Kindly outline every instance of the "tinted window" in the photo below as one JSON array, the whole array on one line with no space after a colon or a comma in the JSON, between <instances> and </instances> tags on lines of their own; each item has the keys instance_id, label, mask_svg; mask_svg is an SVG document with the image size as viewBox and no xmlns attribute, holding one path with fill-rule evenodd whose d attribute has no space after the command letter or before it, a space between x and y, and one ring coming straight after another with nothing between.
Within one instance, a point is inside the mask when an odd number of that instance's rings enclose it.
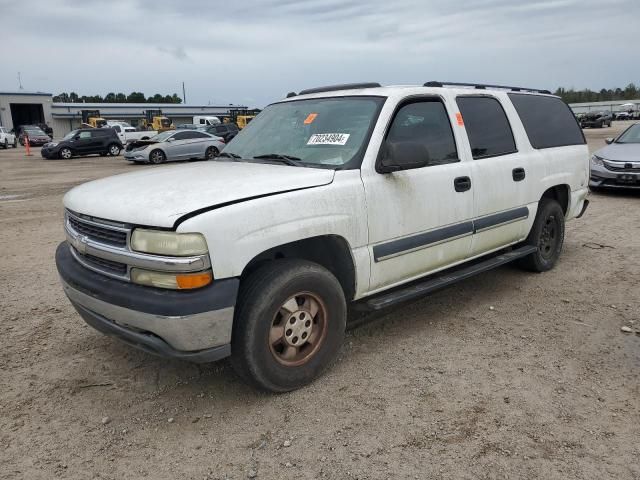
<instances>
[{"instance_id":1,"label":"tinted window","mask_svg":"<svg viewBox=\"0 0 640 480\"><path fill-rule=\"evenodd\" d=\"M200 132L192 132L191 131L192 135L190 138L196 138L200 139L205 138L211 138L210 135Z\"/></svg>"},{"instance_id":2,"label":"tinted window","mask_svg":"<svg viewBox=\"0 0 640 480\"><path fill-rule=\"evenodd\" d=\"M112 127L116 132L120 133L121 131L121 127L117 125L116 125Z\"/></svg>"},{"instance_id":3,"label":"tinted window","mask_svg":"<svg viewBox=\"0 0 640 480\"><path fill-rule=\"evenodd\" d=\"M406 104L399 109L388 132L386 141L392 143L410 142L423 144L429 156L429 166L450 163L459 161L451 126L445 107L440 101L423 101Z\"/></svg>"},{"instance_id":4,"label":"tinted window","mask_svg":"<svg viewBox=\"0 0 640 480\"><path fill-rule=\"evenodd\" d=\"M223 126L217 126L219 127L215 127L215 132L218 133L225 133L226 131L225 127Z\"/></svg>"},{"instance_id":5,"label":"tinted window","mask_svg":"<svg viewBox=\"0 0 640 480\"><path fill-rule=\"evenodd\" d=\"M584 144L585 142L582 132L571 110L560 98L526 94L512 94L508 94L520 117L531 144L534 148L539 149L570 145Z\"/></svg>"},{"instance_id":6,"label":"tinted window","mask_svg":"<svg viewBox=\"0 0 640 480\"><path fill-rule=\"evenodd\" d=\"M470 142L472 153L474 159L496 156L512 153L516 151L515 141L506 115L501 105L497 99L489 97L470 97L458 97L457 102Z\"/></svg>"},{"instance_id":7,"label":"tinted window","mask_svg":"<svg viewBox=\"0 0 640 480\"><path fill-rule=\"evenodd\" d=\"M83 131L79 133L79 138L82 139L87 139L91 138L91 132L89 131Z\"/></svg>"},{"instance_id":8,"label":"tinted window","mask_svg":"<svg viewBox=\"0 0 640 480\"><path fill-rule=\"evenodd\" d=\"M191 132L180 132L178 133L174 134L172 138L176 140L183 140L191 138L190 135Z\"/></svg>"}]
</instances>

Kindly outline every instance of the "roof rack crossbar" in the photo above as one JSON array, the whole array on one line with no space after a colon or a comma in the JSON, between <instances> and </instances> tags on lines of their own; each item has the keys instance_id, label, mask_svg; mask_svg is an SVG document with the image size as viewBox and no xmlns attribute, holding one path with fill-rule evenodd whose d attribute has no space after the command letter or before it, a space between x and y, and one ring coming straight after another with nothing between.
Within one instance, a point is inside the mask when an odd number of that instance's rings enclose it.
<instances>
[{"instance_id":1,"label":"roof rack crossbar","mask_svg":"<svg viewBox=\"0 0 640 480\"><path fill-rule=\"evenodd\" d=\"M473 87L477 89L485 89L489 88L494 89L502 89L509 90L517 92L523 91L524 92L531 92L545 94L551 94L550 90L542 89L529 88L523 87L519 87L499 85L481 84L475 83L453 82L428 81L422 85L428 87L460 86Z\"/></svg>"},{"instance_id":2,"label":"roof rack crossbar","mask_svg":"<svg viewBox=\"0 0 640 480\"><path fill-rule=\"evenodd\" d=\"M366 83L359 83L341 84L335 85L325 86L303 90L299 91L299 95L303 95L307 94L327 92L341 90L361 89L366 88L372 88L381 87L381 84L376 82L370 82Z\"/></svg>"}]
</instances>

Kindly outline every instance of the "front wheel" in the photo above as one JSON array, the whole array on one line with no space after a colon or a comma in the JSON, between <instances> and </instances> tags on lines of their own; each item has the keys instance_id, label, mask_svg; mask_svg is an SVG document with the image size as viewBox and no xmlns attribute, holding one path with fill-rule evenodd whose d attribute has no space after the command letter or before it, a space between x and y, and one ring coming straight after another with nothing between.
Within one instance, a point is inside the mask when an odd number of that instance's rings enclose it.
<instances>
[{"instance_id":1,"label":"front wheel","mask_svg":"<svg viewBox=\"0 0 640 480\"><path fill-rule=\"evenodd\" d=\"M208 160L214 159L215 157L219 156L219 150L215 147L208 147L205 152L205 159Z\"/></svg>"},{"instance_id":2,"label":"front wheel","mask_svg":"<svg viewBox=\"0 0 640 480\"><path fill-rule=\"evenodd\" d=\"M72 151L68 148L64 148L60 150L59 154L60 158L65 159L70 159L72 156Z\"/></svg>"},{"instance_id":3,"label":"front wheel","mask_svg":"<svg viewBox=\"0 0 640 480\"><path fill-rule=\"evenodd\" d=\"M232 337L232 366L241 377L256 387L273 392L284 392L299 388L317 378L327 367L335 357L343 341L346 322L346 300L340 284L333 274L320 265L308 261L293 259L283 259L267 263L244 280L239 294Z\"/></svg>"},{"instance_id":4,"label":"front wheel","mask_svg":"<svg viewBox=\"0 0 640 480\"><path fill-rule=\"evenodd\" d=\"M553 268L559 257L563 246L565 231L565 219L563 210L557 201L552 199L543 198L538 205L538 211L533 226L525 243L530 245L534 245L538 247L537 251L523 258L519 261L519 265L525 269L536 272L542 272L547 271Z\"/></svg>"},{"instance_id":5,"label":"front wheel","mask_svg":"<svg viewBox=\"0 0 640 480\"><path fill-rule=\"evenodd\" d=\"M14 149L17 148L18 143L17 139L14 139L13 146Z\"/></svg>"},{"instance_id":6,"label":"front wheel","mask_svg":"<svg viewBox=\"0 0 640 480\"><path fill-rule=\"evenodd\" d=\"M3 147L5 150L8 149L8 141L9 140L5 139L3 145Z\"/></svg>"},{"instance_id":7,"label":"front wheel","mask_svg":"<svg viewBox=\"0 0 640 480\"><path fill-rule=\"evenodd\" d=\"M120 154L120 150L121 150L119 146L115 144L111 144L108 148L108 154L112 156L117 156Z\"/></svg>"},{"instance_id":8,"label":"front wheel","mask_svg":"<svg viewBox=\"0 0 640 480\"><path fill-rule=\"evenodd\" d=\"M150 163L155 164L160 164L165 162L166 161L166 157L163 151L157 149L152 151L149 155L149 159Z\"/></svg>"}]
</instances>

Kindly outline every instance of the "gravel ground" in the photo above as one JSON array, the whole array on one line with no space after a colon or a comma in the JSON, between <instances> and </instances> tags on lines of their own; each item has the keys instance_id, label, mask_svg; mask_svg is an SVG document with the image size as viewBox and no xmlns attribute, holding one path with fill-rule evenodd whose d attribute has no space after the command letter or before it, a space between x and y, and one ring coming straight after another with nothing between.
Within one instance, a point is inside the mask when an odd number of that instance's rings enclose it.
<instances>
[{"instance_id":1,"label":"gravel ground","mask_svg":"<svg viewBox=\"0 0 640 480\"><path fill-rule=\"evenodd\" d=\"M592 194L587 216L568 224L564 253L555 270L544 274L525 273L509 266L479 276L425 298L372 316L356 317L335 367L308 388L281 396L257 393L240 382L226 362L203 366L160 359L134 350L85 326L61 291L53 260L55 247L63 239L61 197L72 185L111 174L158 167L128 165L122 158L96 157L66 161L42 161L36 148L31 158L21 149L0 152L0 272L5 284L0 302L2 334L0 341L0 478L155 479L329 478L333 479L442 478L640 479L640 335L640 223L639 192ZM586 131L592 150L604 145L604 138L622 130L626 122L615 122L612 128Z\"/></svg>"}]
</instances>

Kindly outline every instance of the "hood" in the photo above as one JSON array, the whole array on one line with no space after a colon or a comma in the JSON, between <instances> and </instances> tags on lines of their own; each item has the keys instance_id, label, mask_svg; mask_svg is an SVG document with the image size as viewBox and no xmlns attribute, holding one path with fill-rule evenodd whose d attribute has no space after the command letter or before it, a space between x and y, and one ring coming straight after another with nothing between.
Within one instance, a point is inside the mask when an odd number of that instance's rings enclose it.
<instances>
[{"instance_id":1,"label":"hood","mask_svg":"<svg viewBox=\"0 0 640 480\"><path fill-rule=\"evenodd\" d=\"M596 155L607 160L626 162L640 162L640 144L636 143L613 143L595 152Z\"/></svg>"},{"instance_id":2,"label":"hood","mask_svg":"<svg viewBox=\"0 0 640 480\"><path fill-rule=\"evenodd\" d=\"M147 139L149 140L136 140L132 141L127 144L126 151L130 151L143 149L147 147L152 144L159 143L158 141Z\"/></svg>"},{"instance_id":3,"label":"hood","mask_svg":"<svg viewBox=\"0 0 640 480\"><path fill-rule=\"evenodd\" d=\"M140 225L171 228L179 218L194 211L244 199L293 190L331 184L335 172L331 170L268 164L211 161L201 163L141 169L137 172L118 175L86 183L70 190L64 197L65 207L76 212L109 220Z\"/></svg>"}]
</instances>

